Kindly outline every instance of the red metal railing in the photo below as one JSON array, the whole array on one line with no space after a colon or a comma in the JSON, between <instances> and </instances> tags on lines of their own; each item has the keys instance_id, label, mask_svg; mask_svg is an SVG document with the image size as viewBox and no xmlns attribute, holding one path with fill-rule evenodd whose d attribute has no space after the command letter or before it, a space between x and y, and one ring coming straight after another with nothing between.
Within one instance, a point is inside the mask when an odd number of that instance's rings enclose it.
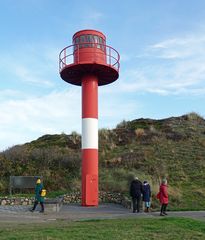
<instances>
[{"instance_id":1,"label":"red metal railing","mask_svg":"<svg viewBox=\"0 0 205 240\"><path fill-rule=\"evenodd\" d=\"M113 48L104 44L87 42L85 43L74 44L66 47L60 52L59 57L59 72L60 72L67 66L75 63L76 64L81 63L79 56L80 51L78 50L83 49L84 49L84 54L85 52L92 56L92 59L94 62L96 57L96 63L98 63L97 58L99 59L99 54L102 54L105 59L105 64L106 64L114 68L119 72L120 62L120 56L118 52ZM93 50L97 49L97 51ZM75 60L74 62L74 58L75 56Z\"/></svg>"}]
</instances>

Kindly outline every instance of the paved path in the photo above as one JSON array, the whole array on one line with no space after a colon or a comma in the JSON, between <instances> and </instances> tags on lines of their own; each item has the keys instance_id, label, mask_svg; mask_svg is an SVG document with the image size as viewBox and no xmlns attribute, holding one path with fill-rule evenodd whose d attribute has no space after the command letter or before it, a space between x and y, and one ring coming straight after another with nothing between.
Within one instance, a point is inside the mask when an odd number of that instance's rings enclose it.
<instances>
[{"instance_id":1,"label":"paved path","mask_svg":"<svg viewBox=\"0 0 205 240\"><path fill-rule=\"evenodd\" d=\"M159 216L159 212L145 213L132 213L131 210L125 208L120 205L114 204L103 204L98 207L82 207L79 205L63 205L59 213L54 213L45 213L43 214L38 211L32 213L28 210L32 207L30 206L0 206L0 223L13 223L17 224L36 223L50 222L58 220L66 220L71 221L93 219L103 219L126 218L137 218L141 217L146 218L146 217L163 218ZM173 216L176 217L187 217L191 218L198 219L205 221L205 211L184 211L180 212L169 212L167 217Z\"/></svg>"}]
</instances>

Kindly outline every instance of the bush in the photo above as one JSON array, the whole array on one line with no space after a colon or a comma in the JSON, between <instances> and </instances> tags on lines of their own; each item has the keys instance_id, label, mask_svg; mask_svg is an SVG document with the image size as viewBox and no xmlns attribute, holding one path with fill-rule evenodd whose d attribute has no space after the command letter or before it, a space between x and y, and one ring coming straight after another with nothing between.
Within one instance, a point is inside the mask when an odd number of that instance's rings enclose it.
<instances>
[{"instance_id":1,"label":"bush","mask_svg":"<svg viewBox=\"0 0 205 240\"><path fill-rule=\"evenodd\" d=\"M139 137L143 136L145 133L144 129L140 128L137 128L135 131L136 136Z\"/></svg>"}]
</instances>

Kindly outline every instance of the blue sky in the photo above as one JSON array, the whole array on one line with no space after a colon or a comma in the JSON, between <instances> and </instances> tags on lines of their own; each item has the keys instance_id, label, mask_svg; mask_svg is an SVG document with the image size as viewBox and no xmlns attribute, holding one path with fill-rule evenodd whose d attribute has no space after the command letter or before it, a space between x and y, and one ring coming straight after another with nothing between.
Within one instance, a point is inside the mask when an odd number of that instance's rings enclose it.
<instances>
[{"instance_id":1,"label":"blue sky","mask_svg":"<svg viewBox=\"0 0 205 240\"><path fill-rule=\"evenodd\" d=\"M159 119L174 116L179 116L193 111L205 117L205 17L205 0L171 0L158 0L96 1L42 0L0 0L0 128L0 151L17 144L21 144L35 139L45 134L65 133L69 134L73 131L81 132L81 91L80 87L67 84L61 79L58 73L58 54L66 46L71 44L72 36L75 32L84 29L95 29L103 32L107 37L107 44L115 48L121 54L121 66L119 80L110 85L99 88L99 128L112 128L123 120L132 120L138 118L152 118Z\"/></svg>"}]
</instances>

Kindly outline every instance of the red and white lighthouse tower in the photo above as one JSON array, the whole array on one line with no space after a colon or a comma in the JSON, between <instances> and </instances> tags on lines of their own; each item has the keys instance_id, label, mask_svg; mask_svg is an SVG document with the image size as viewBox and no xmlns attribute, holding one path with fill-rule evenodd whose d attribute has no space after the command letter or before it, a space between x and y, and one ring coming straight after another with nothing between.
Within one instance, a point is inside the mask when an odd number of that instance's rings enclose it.
<instances>
[{"instance_id":1,"label":"red and white lighthouse tower","mask_svg":"<svg viewBox=\"0 0 205 240\"><path fill-rule=\"evenodd\" d=\"M59 70L62 79L71 84L82 86L82 206L98 206L98 86L109 84L118 79L119 75L119 61L120 57L117 51L111 47L106 45L106 38L104 34L95 30L83 30L74 34L73 39L73 44L65 48L60 52L59 59Z\"/></svg>"}]
</instances>

